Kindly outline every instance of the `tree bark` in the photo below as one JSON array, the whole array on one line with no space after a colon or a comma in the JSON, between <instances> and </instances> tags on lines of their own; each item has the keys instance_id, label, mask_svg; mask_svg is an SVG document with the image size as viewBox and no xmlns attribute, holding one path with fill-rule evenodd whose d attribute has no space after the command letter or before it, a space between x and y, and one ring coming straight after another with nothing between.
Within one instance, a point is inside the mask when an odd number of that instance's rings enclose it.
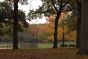
<instances>
[{"instance_id":1,"label":"tree bark","mask_svg":"<svg viewBox=\"0 0 88 59\"><path fill-rule=\"evenodd\" d=\"M14 3L14 14L13 27L13 49L18 49L18 1L15 0Z\"/></svg>"},{"instance_id":2,"label":"tree bark","mask_svg":"<svg viewBox=\"0 0 88 59\"><path fill-rule=\"evenodd\" d=\"M79 54L83 54L81 55L86 54L88 55L88 11L87 13L88 9L88 0L81 0L81 4L82 2L81 7L81 23L80 34L79 38L80 36L80 41Z\"/></svg>"},{"instance_id":3,"label":"tree bark","mask_svg":"<svg viewBox=\"0 0 88 59\"><path fill-rule=\"evenodd\" d=\"M54 35L54 39L53 48L58 48L58 22L61 14L61 10L57 12L57 15L55 20L55 24Z\"/></svg>"},{"instance_id":4,"label":"tree bark","mask_svg":"<svg viewBox=\"0 0 88 59\"><path fill-rule=\"evenodd\" d=\"M78 0L76 0L77 4L78 13L77 17L78 15L77 22L77 35L76 44L76 48L79 48L80 42L80 35L79 37L80 33L81 21L81 2Z\"/></svg>"}]
</instances>

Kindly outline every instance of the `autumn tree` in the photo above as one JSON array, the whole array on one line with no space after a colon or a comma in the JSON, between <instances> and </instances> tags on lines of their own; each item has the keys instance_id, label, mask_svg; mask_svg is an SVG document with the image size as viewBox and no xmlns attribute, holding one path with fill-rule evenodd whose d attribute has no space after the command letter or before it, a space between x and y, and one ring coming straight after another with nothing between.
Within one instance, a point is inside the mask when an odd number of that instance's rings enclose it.
<instances>
[{"instance_id":1,"label":"autumn tree","mask_svg":"<svg viewBox=\"0 0 88 59\"><path fill-rule=\"evenodd\" d=\"M74 40L74 41L76 40L76 24L77 24L77 15L76 14L74 15L73 12L67 12L66 14L64 14L64 17L66 17L60 21L59 25L64 31L63 32L64 35L63 35L64 37L63 37L63 40L69 40L70 41L70 40ZM73 38L71 38L72 36ZM69 40L69 39L71 39ZM63 42L64 43L64 42Z\"/></svg>"},{"instance_id":2,"label":"autumn tree","mask_svg":"<svg viewBox=\"0 0 88 59\"><path fill-rule=\"evenodd\" d=\"M75 4L73 4L77 1L73 0L41 0L43 1L43 5L38 9L36 11L32 11L28 14L31 15L32 17L32 18L36 16L40 15L40 18L43 13L45 16L49 16L54 13L51 12L54 10L56 12L53 12L56 14L55 18L56 16L55 20L54 33L54 43L53 48L57 48L58 46L57 47L58 39L57 41L58 32L57 34L58 28L58 24L60 16L63 11L67 12L68 11L73 11L74 8L73 8ZM31 18L31 17L29 18L30 20ZM34 16L33 17L33 15L34 15Z\"/></svg>"},{"instance_id":3,"label":"autumn tree","mask_svg":"<svg viewBox=\"0 0 88 59\"><path fill-rule=\"evenodd\" d=\"M77 18L77 14L74 15L74 12L70 11L66 12L61 13L61 14L58 26L58 40L63 42L63 46L64 46L64 42L68 40L69 41L75 41L76 39L76 28ZM49 27L53 28L51 30L54 30L54 14L53 16L51 15L50 15L48 20L49 22ZM64 28L63 29L63 27L64 27ZM53 31L51 31L51 32L52 32ZM63 36L63 34L64 34L64 35Z\"/></svg>"},{"instance_id":4,"label":"autumn tree","mask_svg":"<svg viewBox=\"0 0 88 59\"><path fill-rule=\"evenodd\" d=\"M18 34L17 36L18 32L18 20L19 22L18 17L18 4L19 0L14 0L14 18L13 23L14 21L13 26L13 34L14 32L13 39L13 49L18 49L18 36L17 38ZM24 2L23 0L21 1Z\"/></svg>"},{"instance_id":5,"label":"autumn tree","mask_svg":"<svg viewBox=\"0 0 88 59\"><path fill-rule=\"evenodd\" d=\"M18 17L18 2L20 2L22 4L26 4L27 0L4 0L5 2L6 3L13 8L14 8L14 10L13 15L14 13L13 18L14 18L13 23L13 49L18 49L18 25L19 27L18 20L19 22ZM26 22L22 22L25 23L26 25Z\"/></svg>"}]
</instances>

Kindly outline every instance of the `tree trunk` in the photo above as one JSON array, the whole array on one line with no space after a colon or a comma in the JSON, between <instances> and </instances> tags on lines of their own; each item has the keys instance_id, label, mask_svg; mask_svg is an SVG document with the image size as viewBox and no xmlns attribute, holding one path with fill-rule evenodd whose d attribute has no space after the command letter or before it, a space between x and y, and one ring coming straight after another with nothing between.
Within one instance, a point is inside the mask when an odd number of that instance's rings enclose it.
<instances>
[{"instance_id":1,"label":"tree trunk","mask_svg":"<svg viewBox=\"0 0 88 59\"><path fill-rule=\"evenodd\" d=\"M79 38L80 33L80 29L81 25L80 27L81 23L81 2L78 0L76 0L77 4L78 13L77 24L77 35L76 44L76 48L79 48L80 42L80 36Z\"/></svg>"},{"instance_id":2,"label":"tree trunk","mask_svg":"<svg viewBox=\"0 0 88 59\"><path fill-rule=\"evenodd\" d=\"M63 33L62 44L63 49L65 44L65 39L64 28L64 23L63 26Z\"/></svg>"},{"instance_id":3,"label":"tree trunk","mask_svg":"<svg viewBox=\"0 0 88 59\"><path fill-rule=\"evenodd\" d=\"M18 27L18 2L16 1L14 1L14 14L13 27L13 49L18 49L18 31L17 33Z\"/></svg>"},{"instance_id":4,"label":"tree trunk","mask_svg":"<svg viewBox=\"0 0 88 59\"><path fill-rule=\"evenodd\" d=\"M87 13L88 9L88 0L81 0L81 4L82 2L81 7L81 23L80 36L80 43L79 54L88 54L88 11Z\"/></svg>"},{"instance_id":5,"label":"tree trunk","mask_svg":"<svg viewBox=\"0 0 88 59\"><path fill-rule=\"evenodd\" d=\"M58 13L57 11L57 15L55 20L55 24L54 33L54 37L53 48L58 48L58 23L61 13L61 9Z\"/></svg>"}]
</instances>

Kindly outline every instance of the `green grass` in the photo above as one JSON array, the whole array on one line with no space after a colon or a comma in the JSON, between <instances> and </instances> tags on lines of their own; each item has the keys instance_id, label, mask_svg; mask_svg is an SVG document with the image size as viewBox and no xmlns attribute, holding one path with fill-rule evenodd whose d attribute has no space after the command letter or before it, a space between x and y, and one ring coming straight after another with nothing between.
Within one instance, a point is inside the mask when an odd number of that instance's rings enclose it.
<instances>
[{"instance_id":1,"label":"green grass","mask_svg":"<svg viewBox=\"0 0 88 59\"><path fill-rule=\"evenodd\" d=\"M21 49L24 48L22 49L26 48L24 49L35 48L52 48L52 44L46 43L39 43L35 46L37 47L31 47L30 48L31 44L24 44L26 43L22 44L21 43L18 45ZM8 44L4 43L5 44L0 44L0 49L12 49L12 44ZM33 45L32 44L32 46L33 46Z\"/></svg>"},{"instance_id":2,"label":"green grass","mask_svg":"<svg viewBox=\"0 0 88 59\"><path fill-rule=\"evenodd\" d=\"M40 43L39 45L38 43L38 48L52 48L52 44L45 43L44 45L44 43Z\"/></svg>"},{"instance_id":3,"label":"green grass","mask_svg":"<svg viewBox=\"0 0 88 59\"><path fill-rule=\"evenodd\" d=\"M20 49L25 49L36 48L40 48L42 49L45 48L43 49L48 48L52 48L53 44L54 43L39 43L35 44L27 43L19 43L18 45ZM12 49L12 47L13 45L9 43L2 43L4 44L0 44L0 49Z\"/></svg>"},{"instance_id":4,"label":"green grass","mask_svg":"<svg viewBox=\"0 0 88 59\"><path fill-rule=\"evenodd\" d=\"M0 49L11 49L12 47L12 45L10 44L0 44Z\"/></svg>"}]
</instances>

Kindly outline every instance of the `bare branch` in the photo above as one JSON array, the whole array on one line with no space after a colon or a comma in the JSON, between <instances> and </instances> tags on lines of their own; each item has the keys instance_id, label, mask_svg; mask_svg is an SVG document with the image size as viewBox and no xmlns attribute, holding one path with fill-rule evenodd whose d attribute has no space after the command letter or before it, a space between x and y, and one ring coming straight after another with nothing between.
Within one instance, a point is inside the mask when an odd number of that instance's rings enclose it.
<instances>
[{"instance_id":1,"label":"bare branch","mask_svg":"<svg viewBox=\"0 0 88 59\"><path fill-rule=\"evenodd\" d=\"M53 6L58 13L58 10L56 6L54 4L55 1L53 0L51 0Z\"/></svg>"},{"instance_id":2,"label":"bare branch","mask_svg":"<svg viewBox=\"0 0 88 59\"><path fill-rule=\"evenodd\" d=\"M70 0L67 0L65 4L61 7L61 9L65 6L66 6L69 1Z\"/></svg>"},{"instance_id":3,"label":"bare branch","mask_svg":"<svg viewBox=\"0 0 88 59\"><path fill-rule=\"evenodd\" d=\"M62 7L63 3L62 0L61 1L60 7ZM58 0L58 2L59 2L59 1Z\"/></svg>"}]
</instances>

